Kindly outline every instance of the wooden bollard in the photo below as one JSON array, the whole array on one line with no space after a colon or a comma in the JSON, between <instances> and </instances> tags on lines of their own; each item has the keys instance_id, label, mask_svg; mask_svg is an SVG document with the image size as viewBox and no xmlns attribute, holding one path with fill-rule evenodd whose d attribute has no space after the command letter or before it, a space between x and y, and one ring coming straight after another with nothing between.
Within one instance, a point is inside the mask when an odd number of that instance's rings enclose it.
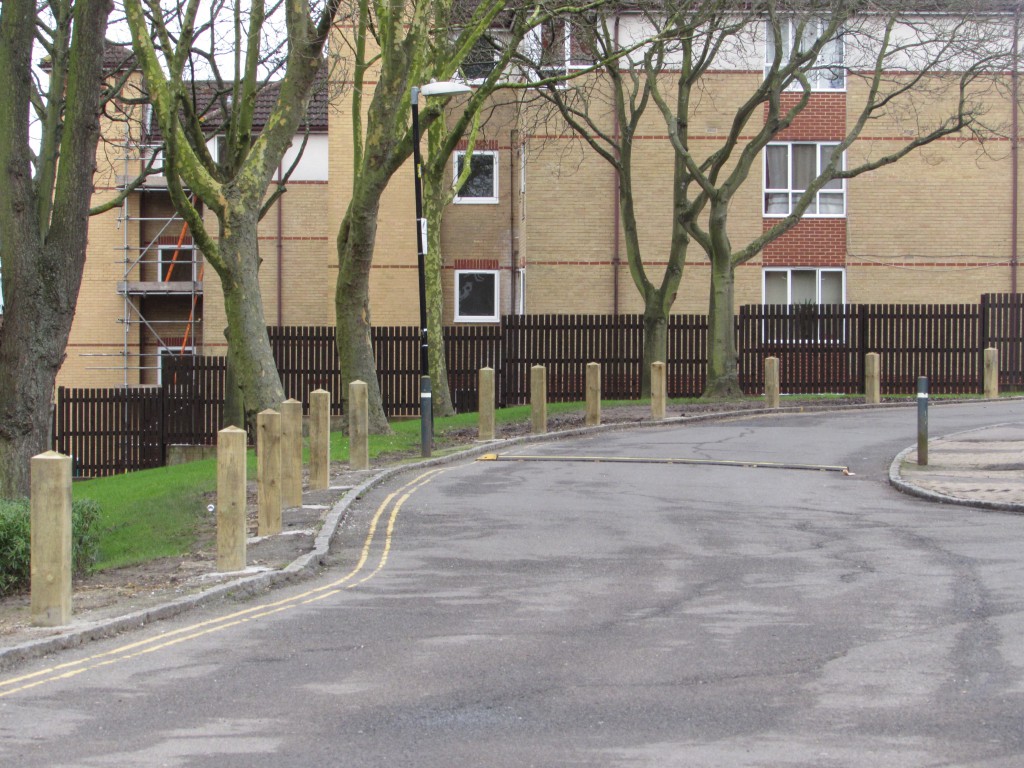
<instances>
[{"instance_id":1,"label":"wooden bollard","mask_svg":"<svg viewBox=\"0 0 1024 768\"><path fill-rule=\"evenodd\" d=\"M281 483L282 461L281 438L281 418L278 412L270 408L257 414L257 474L258 536L267 536L280 533L282 529L282 490Z\"/></svg>"},{"instance_id":2,"label":"wooden bollard","mask_svg":"<svg viewBox=\"0 0 1024 768\"><path fill-rule=\"evenodd\" d=\"M667 381L666 367L664 362L655 362L651 364L651 417L655 420L660 420L666 418L667 408Z\"/></svg>"},{"instance_id":3,"label":"wooden bollard","mask_svg":"<svg viewBox=\"0 0 1024 768\"><path fill-rule=\"evenodd\" d=\"M987 399L999 399L999 353L997 348L990 347L984 350L984 397Z\"/></svg>"},{"instance_id":4,"label":"wooden bollard","mask_svg":"<svg viewBox=\"0 0 1024 768\"><path fill-rule=\"evenodd\" d=\"M247 532L246 509L246 432L238 427L228 427L218 432L217 451L217 569L222 572L240 571L246 567L246 544Z\"/></svg>"},{"instance_id":5,"label":"wooden bollard","mask_svg":"<svg viewBox=\"0 0 1024 768\"><path fill-rule=\"evenodd\" d=\"M767 357L764 362L765 395L766 405L769 408L778 408L780 405L780 377L779 358L773 357Z\"/></svg>"},{"instance_id":6,"label":"wooden bollard","mask_svg":"<svg viewBox=\"0 0 1024 768\"><path fill-rule=\"evenodd\" d=\"M281 417L281 450L282 480L281 484L282 504L284 508L301 507L302 500L302 404L294 399L288 399L282 403L280 411Z\"/></svg>"},{"instance_id":7,"label":"wooden bollard","mask_svg":"<svg viewBox=\"0 0 1024 768\"><path fill-rule=\"evenodd\" d=\"M368 420L368 390L366 382L356 380L349 383L349 397L348 401L349 413L349 460L350 468L354 470L364 470L369 469Z\"/></svg>"},{"instance_id":8,"label":"wooden bollard","mask_svg":"<svg viewBox=\"0 0 1024 768\"><path fill-rule=\"evenodd\" d=\"M878 404L881 402L880 391L880 355L876 352L872 352L865 355L865 402L869 404Z\"/></svg>"},{"instance_id":9,"label":"wooden bollard","mask_svg":"<svg viewBox=\"0 0 1024 768\"><path fill-rule=\"evenodd\" d=\"M30 618L32 625L49 627L65 625L70 621L72 610L72 458L50 450L32 458L30 464L31 507L30 518Z\"/></svg>"},{"instance_id":10,"label":"wooden bollard","mask_svg":"<svg viewBox=\"0 0 1024 768\"><path fill-rule=\"evenodd\" d=\"M478 439L482 441L495 440L495 376L494 369L490 367L483 367L478 372Z\"/></svg>"},{"instance_id":11,"label":"wooden bollard","mask_svg":"<svg viewBox=\"0 0 1024 768\"><path fill-rule=\"evenodd\" d=\"M601 424L601 367L599 363L591 362L586 365L586 411L585 422L586 426L596 426Z\"/></svg>"},{"instance_id":12,"label":"wooden bollard","mask_svg":"<svg viewBox=\"0 0 1024 768\"><path fill-rule=\"evenodd\" d=\"M543 434L547 432L547 384L546 367L538 365L531 368L530 400L531 404L531 425L533 434Z\"/></svg>"},{"instance_id":13,"label":"wooden bollard","mask_svg":"<svg viewBox=\"0 0 1024 768\"><path fill-rule=\"evenodd\" d=\"M321 490L329 488L330 440L330 393L321 388L310 393L309 422L310 464L309 481L309 488L313 490Z\"/></svg>"}]
</instances>

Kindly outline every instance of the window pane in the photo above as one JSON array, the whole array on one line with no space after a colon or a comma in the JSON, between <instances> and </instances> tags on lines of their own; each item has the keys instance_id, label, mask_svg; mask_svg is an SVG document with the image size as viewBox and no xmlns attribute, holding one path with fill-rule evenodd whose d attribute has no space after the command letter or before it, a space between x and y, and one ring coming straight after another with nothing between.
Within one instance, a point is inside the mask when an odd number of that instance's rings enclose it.
<instances>
[{"instance_id":1,"label":"window pane","mask_svg":"<svg viewBox=\"0 0 1024 768\"><path fill-rule=\"evenodd\" d=\"M766 147L766 176L765 185L767 189L788 189L788 149L788 145L774 145Z\"/></svg>"},{"instance_id":2,"label":"window pane","mask_svg":"<svg viewBox=\"0 0 1024 768\"><path fill-rule=\"evenodd\" d=\"M831 154L838 145L832 144L824 144L819 146L820 154L820 169L826 168L830 160ZM825 189L842 189L843 183L842 179L833 179L825 184ZM842 158L841 158L839 167L842 168Z\"/></svg>"},{"instance_id":3,"label":"window pane","mask_svg":"<svg viewBox=\"0 0 1024 768\"><path fill-rule=\"evenodd\" d=\"M813 144L794 144L793 149L793 190L805 190L817 175L817 146Z\"/></svg>"},{"instance_id":4,"label":"window pane","mask_svg":"<svg viewBox=\"0 0 1024 768\"><path fill-rule=\"evenodd\" d=\"M458 193L459 198L496 198L495 183L495 156L491 153L474 153L471 158L471 169L464 185ZM456 156L457 172L461 174L465 160L465 153Z\"/></svg>"},{"instance_id":5,"label":"window pane","mask_svg":"<svg viewBox=\"0 0 1024 768\"><path fill-rule=\"evenodd\" d=\"M495 51L491 42L483 37L475 42L466 56L461 66L463 77L470 80L486 78L493 70L495 66Z\"/></svg>"},{"instance_id":6,"label":"window pane","mask_svg":"<svg viewBox=\"0 0 1024 768\"><path fill-rule=\"evenodd\" d=\"M840 214L844 213L844 195L837 193L823 193L818 194L818 200L819 204L817 213L821 214Z\"/></svg>"},{"instance_id":7,"label":"window pane","mask_svg":"<svg viewBox=\"0 0 1024 768\"><path fill-rule=\"evenodd\" d=\"M831 270L824 270L820 272L821 292L820 304L840 304L844 303L843 290L843 275L841 271Z\"/></svg>"},{"instance_id":8,"label":"window pane","mask_svg":"<svg viewBox=\"0 0 1024 768\"><path fill-rule=\"evenodd\" d=\"M769 214L785 214L789 212L788 201L790 196L785 193L773 193L765 195L765 212Z\"/></svg>"},{"instance_id":9,"label":"window pane","mask_svg":"<svg viewBox=\"0 0 1024 768\"><path fill-rule=\"evenodd\" d=\"M815 270L792 270L791 274L792 284L792 304L817 303L817 274Z\"/></svg>"},{"instance_id":10,"label":"window pane","mask_svg":"<svg viewBox=\"0 0 1024 768\"><path fill-rule=\"evenodd\" d=\"M788 304L788 273L784 271L767 271L764 276L764 289L765 293L764 300L765 304Z\"/></svg>"},{"instance_id":11,"label":"window pane","mask_svg":"<svg viewBox=\"0 0 1024 768\"><path fill-rule=\"evenodd\" d=\"M458 303L457 315L463 318L473 317L492 318L498 314L496 304L496 294L497 274L492 272L469 272L457 274Z\"/></svg>"}]
</instances>

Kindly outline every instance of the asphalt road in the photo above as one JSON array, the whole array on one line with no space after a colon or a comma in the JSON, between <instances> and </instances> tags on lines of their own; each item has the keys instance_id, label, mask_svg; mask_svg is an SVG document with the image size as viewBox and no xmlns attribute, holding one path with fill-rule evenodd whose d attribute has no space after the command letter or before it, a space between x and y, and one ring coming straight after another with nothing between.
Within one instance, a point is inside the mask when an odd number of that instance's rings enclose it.
<instances>
[{"instance_id":1,"label":"asphalt road","mask_svg":"<svg viewBox=\"0 0 1024 768\"><path fill-rule=\"evenodd\" d=\"M1024 756L1024 517L932 503L899 494L885 482L891 457L917 438L912 407L831 415L805 414L618 432L513 449L521 457L604 457L606 461L529 459L468 462L406 477L359 502L343 526L333 565L320 579L248 601L222 605L29 664L0 678L0 765L31 766L642 766L1022 766ZM1024 401L934 407L930 419L933 436L1024 417ZM759 462L823 466L819 470L753 466ZM665 459L706 460L722 464L663 463Z\"/></svg>"}]
</instances>

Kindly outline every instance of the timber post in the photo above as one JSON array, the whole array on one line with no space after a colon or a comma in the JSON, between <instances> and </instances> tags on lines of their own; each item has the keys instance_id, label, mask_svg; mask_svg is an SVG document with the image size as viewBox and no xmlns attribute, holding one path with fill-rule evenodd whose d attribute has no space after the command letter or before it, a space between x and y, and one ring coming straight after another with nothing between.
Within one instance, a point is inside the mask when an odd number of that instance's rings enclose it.
<instances>
[{"instance_id":1,"label":"timber post","mask_svg":"<svg viewBox=\"0 0 1024 768\"><path fill-rule=\"evenodd\" d=\"M369 469L368 421L368 391L367 384L360 380L355 380L349 383L349 467L354 470L364 470Z\"/></svg>"},{"instance_id":2,"label":"timber post","mask_svg":"<svg viewBox=\"0 0 1024 768\"><path fill-rule=\"evenodd\" d=\"M217 544L217 570L223 572L241 571L246 567L246 540L247 534L246 511L246 431L236 427L228 427L218 432L217 453L217 505L216 510Z\"/></svg>"},{"instance_id":3,"label":"timber post","mask_svg":"<svg viewBox=\"0 0 1024 768\"><path fill-rule=\"evenodd\" d=\"M586 411L585 422L586 426L596 426L601 424L601 365L596 362L589 362L586 367Z\"/></svg>"},{"instance_id":4,"label":"timber post","mask_svg":"<svg viewBox=\"0 0 1024 768\"><path fill-rule=\"evenodd\" d=\"M877 404L881 403L880 390L880 355L876 352L866 353L864 361L865 369L865 402L869 404Z\"/></svg>"},{"instance_id":5,"label":"timber post","mask_svg":"<svg viewBox=\"0 0 1024 768\"><path fill-rule=\"evenodd\" d=\"M495 373L492 367L485 367L478 370L478 441L490 441L495 439Z\"/></svg>"},{"instance_id":6,"label":"timber post","mask_svg":"<svg viewBox=\"0 0 1024 768\"><path fill-rule=\"evenodd\" d=\"M657 361L651 364L651 418L655 420L661 420L666 417L667 409L667 391L666 366L664 362Z\"/></svg>"},{"instance_id":7,"label":"timber post","mask_svg":"<svg viewBox=\"0 0 1024 768\"><path fill-rule=\"evenodd\" d=\"M54 451L47 451L32 458L30 464L30 618L33 626L54 627L69 623L72 611L72 459Z\"/></svg>"},{"instance_id":8,"label":"timber post","mask_svg":"<svg viewBox=\"0 0 1024 768\"><path fill-rule=\"evenodd\" d=\"M281 405L281 449L282 481L281 486L283 508L301 507L302 502L302 404L294 399L287 399Z\"/></svg>"},{"instance_id":9,"label":"timber post","mask_svg":"<svg viewBox=\"0 0 1024 768\"><path fill-rule=\"evenodd\" d=\"M269 408L257 414L257 472L258 536L267 536L280 533L282 529L282 490L281 481L282 459L281 432L281 415L276 411Z\"/></svg>"},{"instance_id":10,"label":"timber post","mask_svg":"<svg viewBox=\"0 0 1024 768\"><path fill-rule=\"evenodd\" d=\"M984 350L984 397L987 399L999 399L999 352L997 348L989 347Z\"/></svg>"},{"instance_id":11,"label":"timber post","mask_svg":"<svg viewBox=\"0 0 1024 768\"><path fill-rule=\"evenodd\" d=\"M310 460L309 487L312 490L326 490L329 486L330 442L330 393L322 389L317 389L310 393L309 424Z\"/></svg>"},{"instance_id":12,"label":"timber post","mask_svg":"<svg viewBox=\"0 0 1024 768\"><path fill-rule=\"evenodd\" d=\"M533 434L543 434L547 432L547 379L545 366L536 365L531 368L530 400L531 404L531 425Z\"/></svg>"},{"instance_id":13,"label":"timber post","mask_svg":"<svg viewBox=\"0 0 1024 768\"><path fill-rule=\"evenodd\" d=\"M764 362L765 398L767 407L774 409L780 407L780 362L778 357L767 357Z\"/></svg>"}]
</instances>

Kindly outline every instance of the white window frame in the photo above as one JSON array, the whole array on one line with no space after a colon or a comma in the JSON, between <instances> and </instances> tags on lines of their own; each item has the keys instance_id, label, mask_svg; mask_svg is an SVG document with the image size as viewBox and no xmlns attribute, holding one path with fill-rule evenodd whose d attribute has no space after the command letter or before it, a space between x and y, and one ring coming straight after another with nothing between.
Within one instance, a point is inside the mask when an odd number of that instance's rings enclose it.
<instances>
[{"instance_id":1,"label":"white window frame","mask_svg":"<svg viewBox=\"0 0 1024 768\"><path fill-rule=\"evenodd\" d=\"M498 150L473 150L470 162L489 155L492 159L493 165L492 196L483 197L461 196L461 189L452 200L457 204L499 204L499 172L500 166ZM457 150L454 154L452 163L453 175L453 184L457 183L462 160L468 153L464 150Z\"/></svg>"},{"instance_id":2,"label":"white window frame","mask_svg":"<svg viewBox=\"0 0 1024 768\"><path fill-rule=\"evenodd\" d=\"M794 307L801 307L804 302L793 304L793 272L815 272L815 303L806 302L811 306L822 306L821 296L822 292L822 273L839 273L841 277L841 305L846 303L847 277L845 268L836 267L764 267L762 271L762 304L766 306L768 273L785 273L787 277L786 284L787 288L785 306ZM774 338L768 339L766 324L762 326L762 339L768 341L792 343L799 343L818 342L822 341L822 326L815 317L813 334L801 335L794 334L788 338ZM844 321L838 337L826 339L832 342L841 342L846 340L846 329ZM794 315L793 322L798 321Z\"/></svg>"},{"instance_id":3,"label":"white window frame","mask_svg":"<svg viewBox=\"0 0 1024 768\"><path fill-rule=\"evenodd\" d=\"M830 41L822 48L821 56L828 56L832 50L838 49L838 62L828 64L821 61L815 62L814 67L806 73L812 91L839 92L846 92L845 47L841 31L834 40ZM782 67L787 64L794 48L796 30L799 24L797 19L790 18L782 21L782 33L784 37L784 52L781 62ZM770 21L765 21L765 52L764 77L768 78L773 64L775 43ZM810 40L817 40L823 33L828 21L821 19L813 19L806 22L806 26L815 25L810 34ZM800 90L801 86L799 82L794 82L786 90ZM830 77L830 71L834 76L838 69L839 77Z\"/></svg>"},{"instance_id":4,"label":"white window frame","mask_svg":"<svg viewBox=\"0 0 1024 768\"><path fill-rule=\"evenodd\" d=\"M839 267L806 267L797 266L793 267L764 267L762 273L762 304L766 303L767 277L768 273L787 273L787 305L792 305L792 288L793 282L792 273L797 272L815 272L816 298L814 303L821 304L821 285L822 273L840 273L842 280L842 303L846 303L846 269Z\"/></svg>"},{"instance_id":5,"label":"white window frame","mask_svg":"<svg viewBox=\"0 0 1024 768\"><path fill-rule=\"evenodd\" d=\"M790 142L774 142L767 144L762 154L762 215L766 218L783 218L789 215L793 208L793 201L801 196L805 190L793 189L793 147L798 146L816 146L816 163L814 179L820 176L823 165L822 149L828 147L834 148L840 143L836 141L794 141ZM814 203L802 214L802 218L845 218L847 214L847 188L845 179L834 179L827 183L839 186L826 186L818 191ZM787 146L786 187L768 187L768 161L769 149ZM820 212L823 197L841 197L842 201L842 212ZM769 212L769 195L787 195L786 212ZM846 152L842 158L841 169L846 169Z\"/></svg>"},{"instance_id":6,"label":"white window frame","mask_svg":"<svg viewBox=\"0 0 1024 768\"><path fill-rule=\"evenodd\" d=\"M495 323L500 321L501 307L501 301L500 270L456 270L454 274L454 321L458 323ZM480 274L493 276L494 283L493 292L493 312L485 315L469 315L461 313L460 290L460 284L462 276L469 275L480 275Z\"/></svg>"},{"instance_id":7,"label":"white window frame","mask_svg":"<svg viewBox=\"0 0 1024 768\"><path fill-rule=\"evenodd\" d=\"M178 250L179 256L174 271L174 279L169 282L197 282L199 269L198 252L194 244L170 245L159 244L157 248L158 260L158 273L159 282L164 282L164 269L165 265L169 266L172 262L174 252ZM179 276L188 272L182 269L189 260L192 265L192 273L190 278L183 279ZM187 254L190 258L184 258Z\"/></svg>"}]
</instances>

